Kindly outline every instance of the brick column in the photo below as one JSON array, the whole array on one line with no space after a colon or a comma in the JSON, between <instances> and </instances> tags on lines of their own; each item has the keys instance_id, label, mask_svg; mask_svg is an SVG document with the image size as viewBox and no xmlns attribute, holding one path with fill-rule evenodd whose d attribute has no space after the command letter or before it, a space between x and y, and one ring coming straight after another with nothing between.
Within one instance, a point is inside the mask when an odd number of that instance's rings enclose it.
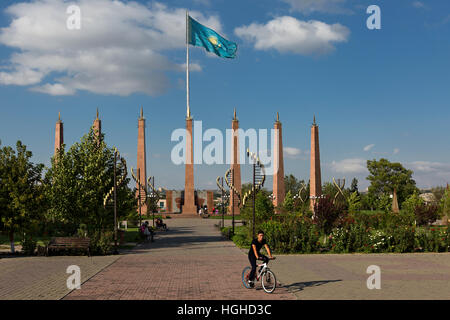
<instances>
[{"instance_id":1,"label":"brick column","mask_svg":"<svg viewBox=\"0 0 450 320\"><path fill-rule=\"evenodd\" d=\"M396 190L394 187L393 196L392 205L392 209L393 213L399 213L399 208L397 196Z\"/></svg>"},{"instance_id":2,"label":"brick column","mask_svg":"<svg viewBox=\"0 0 450 320\"><path fill-rule=\"evenodd\" d=\"M94 121L93 125L93 129L94 131L98 138L101 134L101 120L99 118L99 113L97 108L97 112L96 119Z\"/></svg>"},{"instance_id":3,"label":"brick column","mask_svg":"<svg viewBox=\"0 0 450 320\"><path fill-rule=\"evenodd\" d=\"M141 107L141 112L140 117L138 120L138 138L137 161L137 169L140 169L140 176L139 178L142 186L146 188L147 184L146 165L146 151L145 128L145 119L143 116L143 110ZM141 208L142 215L147 215L147 205L143 204ZM136 185L137 191L136 196L138 197L139 188L137 184Z\"/></svg>"},{"instance_id":4,"label":"brick column","mask_svg":"<svg viewBox=\"0 0 450 320\"><path fill-rule=\"evenodd\" d=\"M321 177L320 161L319 142L319 136L318 127L315 121L315 116L314 121L311 130L311 151L310 155L311 159L310 164L310 207L311 211L314 211L314 207L315 199L312 197L318 197L322 194Z\"/></svg>"},{"instance_id":5,"label":"brick column","mask_svg":"<svg viewBox=\"0 0 450 320\"><path fill-rule=\"evenodd\" d=\"M55 134L55 138L54 153L55 158L59 149L60 149L64 142L63 135L63 122L62 122L60 117L60 113L59 112L59 117L57 123L56 121Z\"/></svg>"},{"instance_id":6,"label":"brick column","mask_svg":"<svg viewBox=\"0 0 450 320\"><path fill-rule=\"evenodd\" d=\"M173 194L172 190L167 190L166 193L166 202L167 212L165 213L173 213Z\"/></svg>"},{"instance_id":7,"label":"brick column","mask_svg":"<svg viewBox=\"0 0 450 320\"><path fill-rule=\"evenodd\" d=\"M279 116L277 112L277 120L274 125L275 133L274 145L273 158L273 166L275 171L273 175L273 194L275 197L273 200L273 206L277 207L282 205L285 197L284 171L283 147L282 138L282 125L279 120Z\"/></svg>"},{"instance_id":8,"label":"brick column","mask_svg":"<svg viewBox=\"0 0 450 320\"><path fill-rule=\"evenodd\" d=\"M189 115L186 119L186 148L185 179L185 185L184 200L184 204L182 208L182 214L197 214L197 209L195 205L194 177L193 156L193 146L192 123L192 119Z\"/></svg>"},{"instance_id":9,"label":"brick column","mask_svg":"<svg viewBox=\"0 0 450 320\"><path fill-rule=\"evenodd\" d=\"M211 213L214 206L214 192L212 191L207 191L207 205L209 213Z\"/></svg>"},{"instance_id":10,"label":"brick column","mask_svg":"<svg viewBox=\"0 0 450 320\"><path fill-rule=\"evenodd\" d=\"M236 116L236 109L234 115L232 122L232 132L231 155L231 167L234 172L234 186L239 193L241 193L242 186L241 185L241 173L240 164L239 141L238 131L239 127L239 122ZM240 209L238 205L238 199L231 190L230 193L230 215L234 205L234 214L236 215L240 214Z\"/></svg>"}]
</instances>

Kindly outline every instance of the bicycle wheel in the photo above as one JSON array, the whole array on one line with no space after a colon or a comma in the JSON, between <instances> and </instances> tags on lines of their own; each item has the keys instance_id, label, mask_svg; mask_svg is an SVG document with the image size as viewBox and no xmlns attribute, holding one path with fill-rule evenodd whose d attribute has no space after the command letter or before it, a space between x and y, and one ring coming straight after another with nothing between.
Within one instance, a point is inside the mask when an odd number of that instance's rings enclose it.
<instances>
[{"instance_id":1,"label":"bicycle wheel","mask_svg":"<svg viewBox=\"0 0 450 320\"><path fill-rule=\"evenodd\" d=\"M261 282L263 288L266 293L273 293L276 288L276 278L273 272L269 270L268 270L262 275Z\"/></svg>"},{"instance_id":2,"label":"bicycle wheel","mask_svg":"<svg viewBox=\"0 0 450 320\"><path fill-rule=\"evenodd\" d=\"M250 289L252 289L251 288L248 283L249 277L251 270L251 268L247 266L247 267L244 268L242 274L242 282L245 288Z\"/></svg>"}]
</instances>

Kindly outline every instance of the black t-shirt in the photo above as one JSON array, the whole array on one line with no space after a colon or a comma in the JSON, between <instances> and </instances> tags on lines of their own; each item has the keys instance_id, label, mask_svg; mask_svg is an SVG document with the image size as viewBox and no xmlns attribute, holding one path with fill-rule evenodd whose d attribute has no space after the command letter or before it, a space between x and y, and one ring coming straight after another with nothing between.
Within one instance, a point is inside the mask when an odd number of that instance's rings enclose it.
<instances>
[{"instance_id":1,"label":"black t-shirt","mask_svg":"<svg viewBox=\"0 0 450 320\"><path fill-rule=\"evenodd\" d=\"M262 247L266 244L266 240L264 238L261 243L257 239L253 239L253 240L250 247L249 254L250 255L255 256L252 245L254 245L256 246L256 250L258 254L259 255L260 255L260 251Z\"/></svg>"}]
</instances>

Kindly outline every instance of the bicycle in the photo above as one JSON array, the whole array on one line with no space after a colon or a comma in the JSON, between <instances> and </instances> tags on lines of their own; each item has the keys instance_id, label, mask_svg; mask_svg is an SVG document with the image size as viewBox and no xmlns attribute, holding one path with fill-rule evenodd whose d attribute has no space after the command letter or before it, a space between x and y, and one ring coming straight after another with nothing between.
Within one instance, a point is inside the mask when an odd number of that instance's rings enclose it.
<instances>
[{"instance_id":1,"label":"bicycle","mask_svg":"<svg viewBox=\"0 0 450 320\"><path fill-rule=\"evenodd\" d=\"M259 271L257 270L255 277L255 282L261 279L261 283L263 290L267 293L273 293L276 288L276 278L274 273L270 270L268 266L268 262L266 263L258 264L257 267L259 267ZM251 289L248 283L249 279L249 275L251 271L251 267L248 266L243 269L242 276L242 281L245 288ZM268 260L274 260L274 258Z\"/></svg>"}]
</instances>

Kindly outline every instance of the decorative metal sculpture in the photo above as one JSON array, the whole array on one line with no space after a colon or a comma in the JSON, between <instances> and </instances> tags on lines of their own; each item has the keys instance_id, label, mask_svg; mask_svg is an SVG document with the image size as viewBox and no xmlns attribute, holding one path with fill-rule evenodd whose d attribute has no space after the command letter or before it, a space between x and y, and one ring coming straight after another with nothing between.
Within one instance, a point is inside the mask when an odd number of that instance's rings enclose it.
<instances>
[{"instance_id":1,"label":"decorative metal sculpture","mask_svg":"<svg viewBox=\"0 0 450 320\"><path fill-rule=\"evenodd\" d=\"M238 205L237 206L239 207L241 203L241 195L239 191L235 188L234 183L233 176L232 178L233 173L231 168L227 170L225 174L225 180L228 187L229 187L233 194L237 196L237 201Z\"/></svg>"},{"instance_id":2,"label":"decorative metal sculpture","mask_svg":"<svg viewBox=\"0 0 450 320\"><path fill-rule=\"evenodd\" d=\"M140 177L138 179L134 173L133 167L132 169L131 167L131 172L133 180L138 184L139 190L139 194L141 202L141 204L144 203L146 203L147 195L147 191L145 187L141 184ZM141 193L141 189L142 191L144 193Z\"/></svg>"},{"instance_id":3,"label":"decorative metal sculpture","mask_svg":"<svg viewBox=\"0 0 450 320\"><path fill-rule=\"evenodd\" d=\"M301 183L301 187L297 194L293 197L295 198L298 198L304 204L308 197L307 193L304 200L302 197L302 191L307 191L307 189L306 185L302 182Z\"/></svg>"},{"instance_id":4,"label":"decorative metal sculpture","mask_svg":"<svg viewBox=\"0 0 450 320\"><path fill-rule=\"evenodd\" d=\"M221 192L222 208L222 227L224 227L224 219L225 209L225 205L228 204L228 201L225 201L229 199L228 193L223 186L223 177L218 176L216 180L216 183ZM234 218L233 221L234 223Z\"/></svg>"},{"instance_id":5,"label":"decorative metal sculpture","mask_svg":"<svg viewBox=\"0 0 450 320\"><path fill-rule=\"evenodd\" d=\"M139 193L138 199L139 219L139 226L141 226L142 222L142 214L141 210L142 208L142 204L147 202L147 191L145 187L141 184L140 177L140 169L138 169L138 177L135 176L133 168L131 168L131 172L133 180L137 183L138 187L138 195Z\"/></svg>"},{"instance_id":6,"label":"decorative metal sculpture","mask_svg":"<svg viewBox=\"0 0 450 320\"><path fill-rule=\"evenodd\" d=\"M336 187L338 190L335 195L334 197L333 204L335 201L340 193L345 200L345 196L342 189L344 188L345 184L345 179L337 179L337 182L333 176L333 183Z\"/></svg>"},{"instance_id":7,"label":"decorative metal sculpture","mask_svg":"<svg viewBox=\"0 0 450 320\"><path fill-rule=\"evenodd\" d=\"M127 176L127 167L126 160L122 157L121 157L119 152L117 148L115 148L114 151L119 159L120 159L123 168L122 171L123 172L118 182L117 181L117 189L123 183ZM116 186L113 186L104 198L104 207L106 207L108 203L108 202L111 198L112 194L113 194L116 187Z\"/></svg>"},{"instance_id":8,"label":"decorative metal sculpture","mask_svg":"<svg viewBox=\"0 0 450 320\"><path fill-rule=\"evenodd\" d=\"M149 177L147 181L147 186L149 186L151 190L149 199L150 198L152 199L153 203L157 203L161 198L159 192L155 189L154 184L154 176L153 179L153 183L152 181L152 177Z\"/></svg>"},{"instance_id":9,"label":"decorative metal sculpture","mask_svg":"<svg viewBox=\"0 0 450 320\"><path fill-rule=\"evenodd\" d=\"M261 162L259 158L256 153L250 152L247 148L247 153L250 158L253 159L256 165L256 169L258 170L256 177L255 183L249 191L245 194L243 198L242 205L245 206L248 200L253 194L258 192L263 186L266 178L265 169L264 165Z\"/></svg>"},{"instance_id":10,"label":"decorative metal sculpture","mask_svg":"<svg viewBox=\"0 0 450 320\"><path fill-rule=\"evenodd\" d=\"M222 186L220 182L221 177L219 175L216 180L216 183L221 192L226 193L226 191Z\"/></svg>"}]
</instances>

